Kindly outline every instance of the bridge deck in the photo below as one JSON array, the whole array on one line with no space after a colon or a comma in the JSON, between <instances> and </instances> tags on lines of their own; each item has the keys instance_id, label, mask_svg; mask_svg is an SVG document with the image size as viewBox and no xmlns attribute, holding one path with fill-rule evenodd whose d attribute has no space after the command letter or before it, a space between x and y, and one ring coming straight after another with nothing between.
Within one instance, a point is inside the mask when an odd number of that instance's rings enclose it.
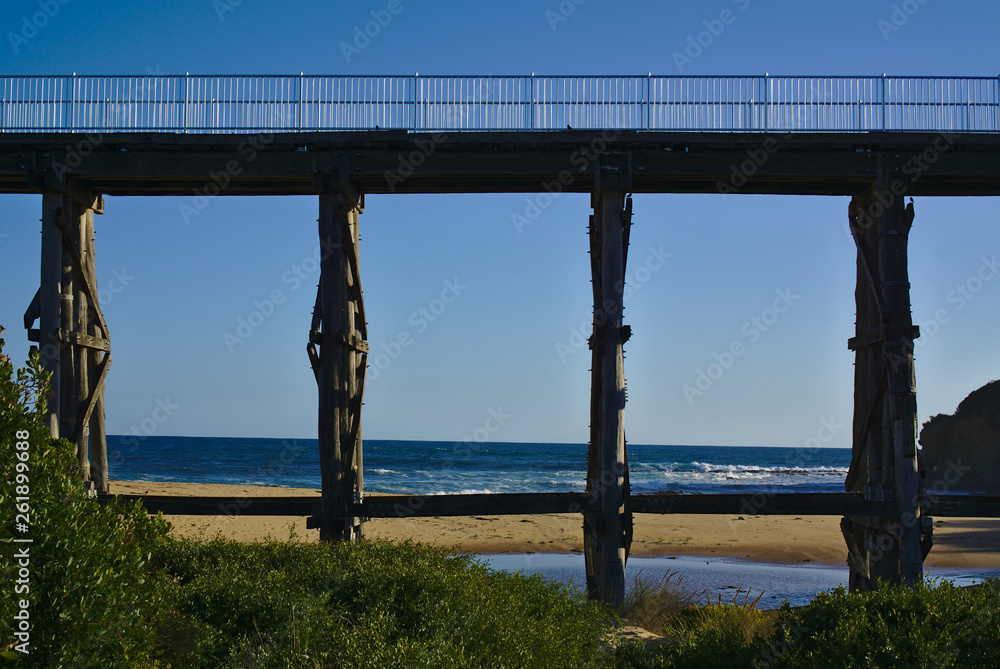
<instances>
[{"instance_id":1,"label":"bridge deck","mask_svg":"<svg viewBox=\"0 0 1000 669\"><path fill-rule=\"evenodd\" d=\"M1000 195L1000 135L979 133L725 133L612 130L511 131L428 133L400 130L367 130L363 131L236 134L130 133L0 133L0 193L41 193L51 189L62 190L70 180L98 195L308 195L349 184L363 193L593 192L599 171L601 180L633 193L708 193L729 192L775 194L854 195L873 183L881 159L908 195Z\"/></svg>"}]
</instances>

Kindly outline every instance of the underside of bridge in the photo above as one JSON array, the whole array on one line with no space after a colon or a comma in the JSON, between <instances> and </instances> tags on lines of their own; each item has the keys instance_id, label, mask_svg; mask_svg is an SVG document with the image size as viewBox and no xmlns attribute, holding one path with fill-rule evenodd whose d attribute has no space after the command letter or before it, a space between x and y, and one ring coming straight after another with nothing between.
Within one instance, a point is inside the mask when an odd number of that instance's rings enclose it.
<instances>
[{"instance_id":1,"label":"underside of bridge","mask_svg":"<svg viewBox=\"0 0 1000 669\"><path fill-rule=\"evenodd\" d=\"M567 131L531 133L466 133L447 135L370 131L363 132L241 136L149 135L0 135L0 191L43 194L40 290L25 314L25 325L52 377L50 432L76 443L84 479L100 493L108 493L103 391L110 362L110 335L99 305L95 283L94 215L103 212L103 195L247 195L312 194L318 198L321 278L306 347L318 384L322 498L305 503L323 541L361 539L366 517L392 515L462 515L492 513L582 512L589 594L621 607L633 511L660 512L727 512L711 500L642 500L629 495L624 419L625 391L623 348L632 331L621 319L633 194L698 192L849 195L848 219L857 248L857 329L848 346L856 352L853 456L844 494L830 503L776 501L760 513L843 513L852 589L870 589L880 580L911 583L921 580L923 560L931 546L929 510L937 508L923 490L918 457L913 342L917 334L910 312L906 242L915 211L904 199L913 195L1000 195L1000 137L979 135L853 134L752 135ZM414 496L389 500L364 500L361 416L368 348L359 263L359 224L365 193L534 192L590 192L593 209L589 229L594 298L591 419L586 494L463 497L433 501ZM194 513L221 513L222 504L195 505Z\"/></svg>"}]
</instances>

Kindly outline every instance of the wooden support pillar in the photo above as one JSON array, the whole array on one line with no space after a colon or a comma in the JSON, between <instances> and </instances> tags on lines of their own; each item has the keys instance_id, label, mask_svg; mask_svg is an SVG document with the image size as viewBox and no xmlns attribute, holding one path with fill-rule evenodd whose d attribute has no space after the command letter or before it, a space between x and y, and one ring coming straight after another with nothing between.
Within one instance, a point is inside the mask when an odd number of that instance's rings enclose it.
<instances>
[{"instance_id":1,"label":"wooden support pillar","mask_svg":"<svg viewBox=\"0 0 1000 669\"><path fill-rule=\"evenodd\" d=\"M601 469L602 386L602 366L604 351L603 338L599 336L601 325L599 318L603 301L603 283L601 279L602 256L601 227L593 213L589 218L589 237L594 311L593 316L592 335L589 342L592 353L590 423L586 484L586 492L596 500L600 491ZM599 513L585 513L583 517L585 568L588 597L595 600L598 596L598 583L602 581L602 562L600 552L601 544L596 535L599 524Z\"/></svg>"},{"instance_id":2,"label":"wooden support pillar","mask_svg":"<svg viewBox=\"0 0 1000 669\"><path fill-rule=\"evenodd\" d=\"M917 443L916 391L913 352L916 333L912 321L908 267L908 236L914 217L913 204L904 207L903 198L897 196L879 221L879 268L881 289L887 317L884 353L887 364L887 419L884 423L884 431L890 434L893 450L886 454L892 458L893 472L892 486L896 503L897 518L887 530L893 538L898 557L898 579L910 585L920 582L923 576L921 543L920 488ZM887 191L882 191L883 197L891 194Z\"/></svg>"},{"instance_id":3,"label":"wooden support pillar","mask_svg":"<svg viewBox=\"0 0 1000 669\"><path fill-rule=\"evenodd\" d=\"M77 379L77 357L67 334L76 331L76 318L78 314L75 309L76 294L73 267L76 257L75 241L78 237L74 230L72 201L66 198L57 213L56 218L63 238L61 262L60 303L60 330L59 334L60 356L60 390L59 429L61 437L77 443L75 433L79 400L79 389ZM78 449L78 458L85 480L89 480L89 463L84 455L81 459Z\"/></svg>"},{"instance_id":4,"label":"wooden support pillar","mask_svg":"<svg viewBox=\"0 0 1000 669\"><path fill-rule=\"evenodd\" d=\"M311 525L318 524L322 541L359 539L363 536L362 522L349 513L350 505L362 498L361 453L361 410L368 345L358 265L358 224L362 198L352 193L326 192L320 194L319 234L321 249L321 275L309 344L307 348L319 388L319 416L318 429L322 492L320 516Z\"/></svg>"},{"instance_id":5,"label":"wooden support pillar","mask_svg":"<svg viewBox=\"0 0 1000 669\"><path fill-rule=\"evenodd\" d=\"M48 399L46 420L51 438L60 437L61 363L62 351L59 334L61 325L62 265L62 237L56 217L63 205L64 198L61 194L46 192L43 196L40 287L39 294L39 335L38 339L41 367L50 374L50 395Z\"/></svg>"},{"instance_id":6,"label":"wooden support pillar","mask_svg":"<svg viewBox=\"0 0 1000 669\"><path fill-rule=\"evenodd\" d=\"M91 467L89 443L89 425L84 423L87 399L90 394L89 372L90 368L90 349L81 345L73 345L73 366L76 374L75 395L77 403L73 432L80 466L85 482L91 482ZM82 269L86 266L88 251L91 241L88 231L88 220L87 209L74 204L71 209L72 214L69 221L76 244L73 264ZM74 311L71 331L89 335L89 315L87 291L85 282L89 278L86 272L77 271L73 284L74 292Z\"/></svg>"},{"instance_id":7,"label":"wooden support pillar","mask_svg":"<svg viewBox=\"0 0 1000 669\"><path fill-rule=\"evenodd\" d=\"M53 374L50 383L52 391L48 411L50 435L67 439L76 445L79 465L85 482L91 481L91 455L97 463L97 492L108 492L103 396L105 378L111 361L108 330L98 303L94 254L93 221L95 211L103 211L103 200L98 196L91 196L79 189L75 189L75 196L50 192L43 195L41 286L25 317L30 340L38 342L42 366ZM40 322L38 331L30 329L36 317Z\"/></svg>"},{"instance_id":8,"label":"wooden support pillar","mask_svg":"<svg viewBox=\"0 0 1000 669\"><path fill-rule=\"evenodd\" d=\"M110 366L110 351L88 347L85 351L89 383L87 397L93 404L90 419L87 426L89 433L88 437L91 466L90 475L97 493L106 494L110 493L108 468L104 402L105 388L104 380L106 372L105 359ZM83 269L93 289L87 293L93 302L85 320L81 321L85 328L84 332L94 338L109 340L100 306L97 301L99 293L96 282L96 251L94 223L95 209L87 207L84 211L84 237L85 243Z\"/></svg>"},{"instance_id":9,"label":"wooden support pillar","mask_svg":"<svg viewBox=\"0 0 1000 669\"><path fill-rule=\"evenodd\" d=\"M920 512L921 487L919 479L916 444L917 429L913 353L913 339L918 335L911 318L907 261L907 238L913 218L913 205L905 206L903 198L884 187L886 174L882 174L877 185L852 199L849 216L852 233L858 248L857 320L856 335L848 344L856 352L854 433L852 460L846 483L847 490L865 493L866 499L895 502L896 514L890 518L845 518L841 525L849 548L850 586L853 591L874 589L879 581L895 583L916 583L922 578L922 534L930 531ZM930 542L929 533L923 541Z\"/></svg>"},{"instance_id":10,"label":"wooden support pillar","mask_svg":"<svg viewBox=\"0 0 1000 669\"><path fill-rule=\"evenodd\" d=\"M348 347L348 390L351 400L349 413L350 427L348 437L349 450L345 462L350 474L347 484L347 492L353 502L361 502L363 498L363 451L361 415L364 387L367 365L367 331L360 280L359 259L360 227L359 222L363 207L362 196L347 213L345 237L349 268L348 277L348 330L351 334L352 345ZM364 524L360 518L352 517L351 522L354 539L364 539Z\"/></svg>"},{"instance_id":11,"label":"wooden support pillar","mask_svg":"<svg viewBox=\"0 0 1000 669\"><path fill-rule=\"evenodd\" d=\"M590 220L591 259L594 287L594 329L590 343L593 350L591 420L591 437L587 473L587 491L599 501L599 512L584 515L585 560L589 595L611 604L620 610L624 599L624 572L628 539L631 535L631 518L627 508L628 482L624 422L625 388L623 360L623 345L631 332L622 323L624 280L631 212L621 191L600 191L593 196L594 213Z\"/></svg>"}]
</instances>

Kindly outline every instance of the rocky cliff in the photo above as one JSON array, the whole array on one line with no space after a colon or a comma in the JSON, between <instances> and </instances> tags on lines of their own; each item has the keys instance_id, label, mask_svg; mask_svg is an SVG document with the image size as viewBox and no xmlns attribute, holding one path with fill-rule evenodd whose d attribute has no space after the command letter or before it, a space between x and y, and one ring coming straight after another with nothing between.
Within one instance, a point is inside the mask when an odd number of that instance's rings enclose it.
<instances>
[{"instance_id":1,"label":"rocky cliff","mask_svg":"<svg viewBox=\"0 0 1000 669\"><path fill-rule=\"evenodd\" d=\"M925 423L919 437L923 466L927 473L925 482L930 492L974 492L1000 495L1000 381L993 381L967 395L953 415L938 414Z\"/></svg>"}]
</instances>

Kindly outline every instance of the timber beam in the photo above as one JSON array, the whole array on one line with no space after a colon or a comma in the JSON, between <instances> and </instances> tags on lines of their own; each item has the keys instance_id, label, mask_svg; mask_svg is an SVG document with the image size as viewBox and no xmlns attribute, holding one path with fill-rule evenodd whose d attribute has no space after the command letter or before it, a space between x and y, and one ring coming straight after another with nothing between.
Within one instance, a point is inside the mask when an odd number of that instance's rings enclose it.
<instances>
[{"instance_id":1,"label":"timber beam","mask_svg":"<svg viewBox=\"0 0 1000 669\"><path fill-rule=\"evenodd\" d=\"M40 193L73 182L84 191L114 195L186 195L206 187L206 174L221 175L213 182L221 195L310 195L328 188L316 186L319 178L343 192L349 187L368 193L544 192L556 183L561 191L589 193L602 187L594 166L627 164L628 182L617 187L632 192L811 194L818 195L855 195L877 178L879 154L899 155L904 169L887 187L916 195L1000 195L1000 137L991 134L857 133L737 133L562 130L534 132L414 133L403 131L319 132L283 134L217 135L120 133L104 135L85 158L68 167L65 160L69 143L86 140L86 134L4 133L0 138L0 192ZM921 158L929 149L938 157L931 164Z\"/></svg>"},{"instance_id":2,"label":"timber beam","mask_svg":"<svg viewBox=\"0 0 1000 669\"><path fill-rule=\"evenodd\" d=\"M870 527L880 527L896 516L892 502L872 502L855 493L780 493L762 495L767 501L758 504L755 495L735 494L669 494L637 495L632 497L633 512L645 514L824 516L850 515L853 522ZM502 515L587 514L599 510L599 502L592 494L571 492L441 495L373 495L351 505L350 512L357 517L372 518L489 516ZM190 497L147 495L98 495L98 502L108 503L116 499L123 502L140 502L149 513L204 515L314 516L320 514L321 496L239 497ZM1000 496L929 495L926 511L934 516L1000 518Z\"/></svg>"}]
</instances>

